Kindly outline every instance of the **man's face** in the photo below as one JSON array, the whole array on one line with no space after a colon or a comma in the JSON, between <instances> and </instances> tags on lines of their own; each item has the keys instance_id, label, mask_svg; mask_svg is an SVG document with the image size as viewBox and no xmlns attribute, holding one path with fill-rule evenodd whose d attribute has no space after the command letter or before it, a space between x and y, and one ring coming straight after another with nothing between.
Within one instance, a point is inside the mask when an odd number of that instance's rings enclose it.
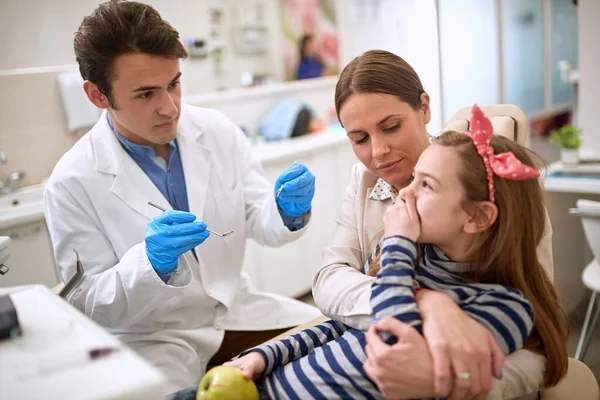
<instances>
[{"instance_id":1,"label":"man's face","mask_svg":"<svg viewBox=\"0 0 600 400\"><path fill-rule=\"evenodd\" d=\"M108 109L112 121L120 135L137 144L148 145L164 145L175 139L177 131L177 123L180 115L181 105L181 96L179 58L141 54L123 54L115 59L114 68L114 77L111 84L112 103L114 107Z\"/></svg>"}]
</instances>

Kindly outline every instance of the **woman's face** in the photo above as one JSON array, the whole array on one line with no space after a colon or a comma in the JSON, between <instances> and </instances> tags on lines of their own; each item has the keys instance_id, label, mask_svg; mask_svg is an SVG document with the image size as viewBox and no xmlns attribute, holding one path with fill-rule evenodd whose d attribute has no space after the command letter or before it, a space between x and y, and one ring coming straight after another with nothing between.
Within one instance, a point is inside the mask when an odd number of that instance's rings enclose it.
<instances>
[{"instance_id":1,"label":"woman's face","mask_svg":"<svg viewBox=\"0 0 600 400\"><path fill-rule=\"evenodd\" d=\"M410 183L413 169L421 154L429 144L429 140L426 130L426 125L430 120L429 97L425 92L421 96L422 107L415 111L409 104L392 95L375 93L351 94L341 107L339 115L342 123L352 144L354 152L359 160L373 173L398 189L402 188Z\"/></svg>"}]
</instances>

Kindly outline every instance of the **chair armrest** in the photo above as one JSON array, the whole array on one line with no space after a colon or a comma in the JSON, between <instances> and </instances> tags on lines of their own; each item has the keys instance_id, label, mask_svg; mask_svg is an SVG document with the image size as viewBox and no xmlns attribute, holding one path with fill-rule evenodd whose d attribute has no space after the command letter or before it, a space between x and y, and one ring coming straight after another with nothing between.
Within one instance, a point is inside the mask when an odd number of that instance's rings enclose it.
<instances>
[{"instance_id":1,"label":"chair armrest","mask_svg":"<svg viewBox=\"0 0 600 400\"><path fill-rule=\"evenodd\" d=\"M600 398L600 393L598 383L592 371L583 363L570 357L569 362L567 375L554 387L540 392L540 400L587 399L592 400L596 400Z\"/></svg>"}]
</instances>

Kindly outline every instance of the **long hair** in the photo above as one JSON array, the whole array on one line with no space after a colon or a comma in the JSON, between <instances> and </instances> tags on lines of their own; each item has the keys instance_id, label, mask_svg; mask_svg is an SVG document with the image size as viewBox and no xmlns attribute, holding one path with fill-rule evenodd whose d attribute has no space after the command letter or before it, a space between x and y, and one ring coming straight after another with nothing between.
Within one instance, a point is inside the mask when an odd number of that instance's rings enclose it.
<instances>
[{"instance_id":1,"label":"long hair","mask_svg":"<svg viewBox=\"0 0 600 400\"><path fill-rule=\"evenodd\" d=\"M546 220L542 189L538 179L522 180L509 180L493 175L496 190L495 203L498 209L498 218L489 228L477 235L469 254L469 259L474 260L472 271L466 278L473 282L498 284L515 288L521 291L532 306L534 314L534 327L525 344L525 348L547 356L547 365L543 383L545 387L555 386L565 375L568 367L566 343L569 332L568 320L560 305L557 290L537 257L537 248L543 236ZM463 133L451 131L441 134L433 144L453 148L462 162L460 177L464 190L463 208L469 212L474 212L476 203L489 200L488 186L485 166L473 143L472 139ZM533 152L504 137L494 135L490 143L496 155L510 151L524 164L536 168ZM379 268L380 257L376 257L369 269L369 275L375 275Z\"/></svg>"}]
</instances>

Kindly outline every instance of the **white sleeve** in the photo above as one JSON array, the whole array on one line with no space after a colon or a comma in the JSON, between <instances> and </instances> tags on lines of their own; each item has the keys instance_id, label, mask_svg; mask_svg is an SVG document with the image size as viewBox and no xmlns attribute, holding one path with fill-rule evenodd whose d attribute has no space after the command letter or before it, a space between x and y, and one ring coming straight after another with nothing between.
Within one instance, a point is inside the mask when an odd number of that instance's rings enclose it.
<instances>
[{"instance_id":1,"label":"white sleeve","mask_svg":"<svg viewBox=\"0 0 600 400\"><path fill-rule=\"evenodd\" d=\"M536 399L538 398L537 393L543 382L545 370L546 360L544 356L523 349L515 352L506 357L503 367L503 374L500 380L494 379L492 389L486 398L489 400L503 400L524 398L529 395Z\"/></svg>"},{"instance_id":2,"label":"white sleeve","mask_svg":"<svg viewBox=\"0 0 600 400\"><path fill-rule=\"evenodd\" d=\"M71 294L68 299L71 304L97 323L108 328L124 327L140 321L170 297L180 295L183 288L191 283L191 270L184 257L180 257L179 262L180 274L173 276L167 285L157 276L146 255L144 242L139 243L126 252L120 260L116 256L111 243L94 220L88 213L93 207L83 187L77 182L57 182L50 180L44 194L45 215L59 272L65 282L75 274L76 268L74 249L78 252L84 268L84 278Z\"/></svg>"}]
</instances>

